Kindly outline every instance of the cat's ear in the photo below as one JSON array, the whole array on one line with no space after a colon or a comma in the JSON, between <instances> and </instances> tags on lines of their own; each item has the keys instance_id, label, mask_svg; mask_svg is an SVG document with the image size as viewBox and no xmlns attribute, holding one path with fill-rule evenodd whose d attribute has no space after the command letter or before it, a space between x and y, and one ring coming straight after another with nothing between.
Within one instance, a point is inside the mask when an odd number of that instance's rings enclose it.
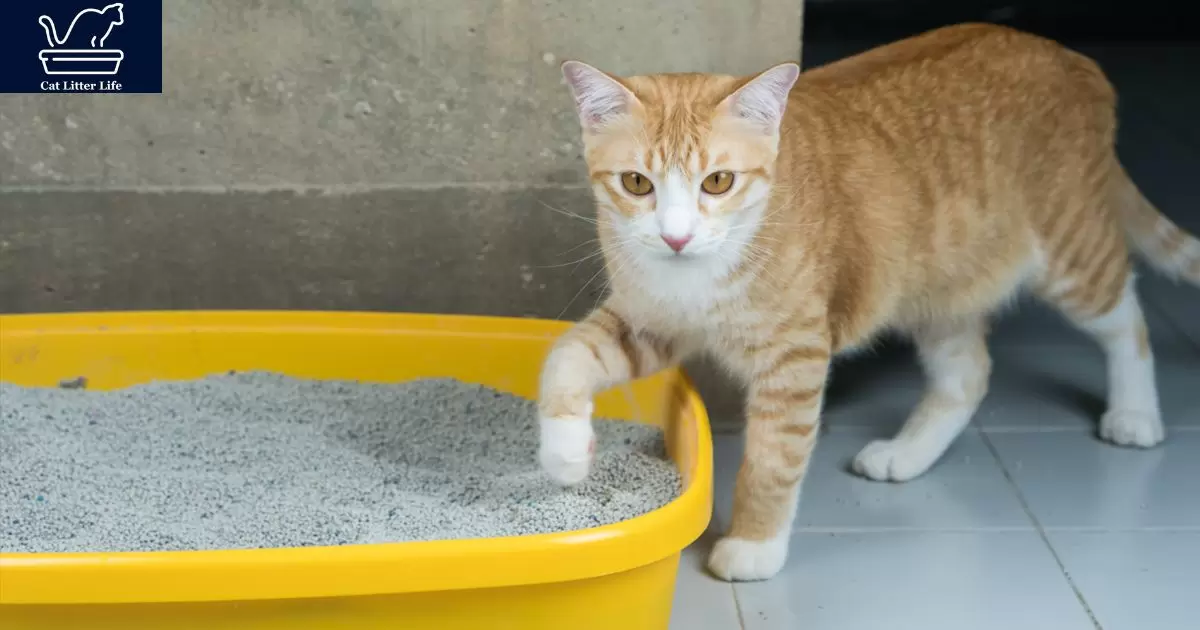
<instances>
[{"instance_id":1,"label":"cat's ear","mask_svg":"<svg viewBox=\"0 0 1200 630\"><path fill-rule=\"evenodd\" d=\"M586 132L593 133L597 132L614 119L627 115L637 100L635 95L618 80L604 72L584 63L576 61L566 61L561 65L561 70L573 97L581 124Z\"/></svg>"},{"instance_id":2,"label":"cat's ear","mask_svg":"<svg viewBox=\"0 0 1200 630\"><path fill-rule=\"evenodd\" d=\"M772 67L760 73L724 99L724 103L732 114L749 122L766 133L772 135L778 133L789 95L800 74L799 65L793 62L785 62Z\"/></svg>"}]
</instances>

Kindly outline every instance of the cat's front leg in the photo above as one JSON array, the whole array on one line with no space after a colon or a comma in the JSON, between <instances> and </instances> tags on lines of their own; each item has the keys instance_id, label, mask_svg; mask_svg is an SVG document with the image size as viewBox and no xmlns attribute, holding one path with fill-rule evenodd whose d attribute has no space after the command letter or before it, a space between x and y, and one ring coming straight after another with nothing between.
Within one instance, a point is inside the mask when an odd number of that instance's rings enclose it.
<instances>
[{"instance_id":1,"label":"cat's front leg","mask_svg":"<svg viewBox=\"0 0 1200 630\"><path fill-rule=\"evenodd\" d=\"M682 358L678 345L661 336L638 329L612 305L607 304L598 308L556 341L543 365L538 402L540 434L539 458L542 467L558 484L570 486L586 479L595 447L591 421L593 396L611 387L658 371L678 362Z\"/></svg>"},{"instance_id":2,"label":"cat's front leg","mask_svg":"<svg viewBox=\"0 0 1200 630\"><path fill-rule=\"evenodd\" d=\"M719 578L734 581L766 580L778 573L786 561L791 530L799 499L799 492L815 446L831 351L823 335L815 333L800 341L764 351L765 357L754 362L759 368L750 384L747 406L747 423L743 459L735 487L731 527L724 538L718 541L709 558L709 569Z\"/></svg>"}]
</instances>

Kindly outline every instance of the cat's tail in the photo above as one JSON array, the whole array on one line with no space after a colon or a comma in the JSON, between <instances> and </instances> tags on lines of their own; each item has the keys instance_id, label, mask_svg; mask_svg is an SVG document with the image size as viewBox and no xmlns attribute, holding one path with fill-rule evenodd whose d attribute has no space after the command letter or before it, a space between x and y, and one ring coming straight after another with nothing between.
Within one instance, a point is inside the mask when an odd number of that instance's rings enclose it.
<instances>
[{"instance_id":1,"label":"cat's tail","mask_svg":"<svg viewBox=\"0 0 1200 630\"><path fill-rule=\"evenodd\" d=\"M43 15L39 17L38 22L42 27L44 31L50 48L63 44L64 40L59 40L54 22L48 15Z\"/></svg>"},{"instance_id":2,"label":"cat's tail","mask_svg":"<svg viewBox=\"0 0 1200 630\"><path fill-rule=\"evenodd\" d=\"M1200 239L1182 229L1159 211L1143 194L1122 167L1118 166L1117 205L1123 227L1137 251L1156 269L1174 279L1182 279L1200 287Z\"/></svg>"}]
</instances>

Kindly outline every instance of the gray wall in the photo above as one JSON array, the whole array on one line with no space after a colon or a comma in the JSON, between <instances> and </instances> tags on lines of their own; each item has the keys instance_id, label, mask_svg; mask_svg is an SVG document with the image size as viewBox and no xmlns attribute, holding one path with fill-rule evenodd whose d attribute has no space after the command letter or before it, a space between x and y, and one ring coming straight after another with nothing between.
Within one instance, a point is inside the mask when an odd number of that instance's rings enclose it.
<instances>
[{"instance_id":1,"label":"gray wall","mask_svg":"<svg viewBox=\"0 0 1200 630\"><path fill-rule=\"evenodd\" d=\"M595 251L590 224L564 215L591 213L574 114L557 66L563 58L577 58L618 73L695 70L746 74L800 55L802 0L535 1L531 0L241 0L237 2L164 0L164 95L41 95L0 97L0 312L169 308L368 309L577 318L600 299L602 282L595 259L566 265Z\"/></svg>"}]
</instances>

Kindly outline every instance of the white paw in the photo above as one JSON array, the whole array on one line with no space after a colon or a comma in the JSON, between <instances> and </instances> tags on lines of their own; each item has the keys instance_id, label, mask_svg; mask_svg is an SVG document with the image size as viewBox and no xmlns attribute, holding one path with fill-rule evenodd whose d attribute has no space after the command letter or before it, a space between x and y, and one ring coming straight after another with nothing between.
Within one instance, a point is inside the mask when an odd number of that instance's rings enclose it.
<instances>
[{"instance_id":1,"label":"white paw","mask_svg":"<svg viewBox=\"0 0 1200 630\"><path fill-rule=\"evenodd\" d=\"M852 462L852 467L855 472L871 480L901 482L910 480L924 473L934 463L919 443L895 439L893 440L877 440L870 443L859 452Z\"/></svg>"},{"instance_id":2,"label":"white paw","mask_svg":"<svg viewBox=\"0 0 1200 630\"><path fill-rule=\"evenodd\" d=\"M594 435L589 417L568 416L570 417L540 418L540 432L539 461L544 471L557 483L564 486L572 486L581 482L587 477L594 450Z\"/></svg>"},{"instance_id":3,"label":"white paw","mask_svg":"<svg viewBox=\"0 0 1200 630\"><path fill-rule=\"evenodd\" d=\"M1147 448L1155 446L1165 439L1165 429L1159 414L1125 410L1109 410L1100 420L1100 436L1105 440L1117 445Z\"/></svg>"},{"instance_id":4,"label":"white paw","mask_svg":"<svg viewBox=\"0 0 1200 630\"><path fill-rule=\"evenodd\" d=\"M726 581L753 581L769 579L777 574L785 564L788 551L788 540L785 535L764 541L754 541L731 537L722 538L715 545L709 557L708 567L715 576Z\"/></svg>"}]
</instances>

